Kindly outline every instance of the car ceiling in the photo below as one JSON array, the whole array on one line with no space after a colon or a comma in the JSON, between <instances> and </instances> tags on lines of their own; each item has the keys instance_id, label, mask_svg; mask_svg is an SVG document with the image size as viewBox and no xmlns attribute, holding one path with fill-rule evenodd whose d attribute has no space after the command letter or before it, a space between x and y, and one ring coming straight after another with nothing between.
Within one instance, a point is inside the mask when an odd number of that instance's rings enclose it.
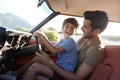
<instances>
[{"instance_id":1,"label":"car ceiling","mask_svg":"<svg viewBox=\"0 0 120 80\"><path fill-rule=\"evenodd\" d=\"M61 12L59 13L63 14L74 15L83 17L82 16L84 11L89 10L99 10L106 11L109 17L110 22L111 21L118 22L120 23L120 0L46 0L46 1L51 9L55 11L56 12Z\"/></svg>"}]
</instances>

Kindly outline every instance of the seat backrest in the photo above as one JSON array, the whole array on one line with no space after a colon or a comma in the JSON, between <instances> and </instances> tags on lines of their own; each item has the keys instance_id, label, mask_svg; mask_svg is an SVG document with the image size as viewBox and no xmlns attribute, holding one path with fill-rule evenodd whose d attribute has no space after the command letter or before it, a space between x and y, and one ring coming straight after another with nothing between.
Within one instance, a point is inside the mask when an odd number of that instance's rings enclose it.
<instances>
[{"instance_id":1,"label":"seat backrest","mask_svg":"<svg viewBox=\"0 0 120 80\"><path fill-rule=\"evenodd\" d=\"M107 45L106 44L105 49L106 56L102 63L100 63L97 65L95 70L90 78L90 80L120 80L120 45Z\"/></svg>"}]
</instances>

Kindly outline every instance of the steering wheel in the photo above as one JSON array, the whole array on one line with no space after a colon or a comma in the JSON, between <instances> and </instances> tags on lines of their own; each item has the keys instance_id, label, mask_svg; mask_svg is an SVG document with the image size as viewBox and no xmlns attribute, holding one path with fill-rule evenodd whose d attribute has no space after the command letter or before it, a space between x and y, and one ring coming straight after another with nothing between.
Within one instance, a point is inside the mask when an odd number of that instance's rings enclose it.
<instances>
[{"instance_id":1,"label":"steering wheel","mask_svg":"<svg viewBox=\"0 0 120 80\"><path fill-rule=\"evenodd\" d=\"M35 37L36 41L36 48L37 52L41 53L40 52L40 50L38 37Z\"/></svg>"}]
</instances>

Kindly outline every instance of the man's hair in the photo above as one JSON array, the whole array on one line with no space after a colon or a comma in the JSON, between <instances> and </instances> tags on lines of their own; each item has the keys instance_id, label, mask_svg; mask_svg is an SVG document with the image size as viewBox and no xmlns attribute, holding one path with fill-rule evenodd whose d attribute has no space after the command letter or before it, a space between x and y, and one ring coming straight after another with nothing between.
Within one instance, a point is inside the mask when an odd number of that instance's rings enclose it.
<instances>
[{"instance_id":1,"label":"man's hair","mask_svg":"<svg viewBox=\"0 0 120 80\"><path fill-rule=\"evenodd\" d=\"M79 24L75 18L68 18L66 19L65 19L62 26L63 26L67 23L71 23L72 24L77 28L78 28Z\"/></svg>"},{"instance_id":2,"label":"man's hair","mask_svg":"<svg viewBox=\"0 0 120 80\"><path fill-rule=\"evenodd\" d=\"M92 32L94 29L101 29L101 32L105 30L104 29L107 27L108 21L108 17L106 12L97 10L95 11L87 11L83 13L85 14L83 14L86 21L86 19L90 20L92 28Z\"/></svg>"}]
</instances>

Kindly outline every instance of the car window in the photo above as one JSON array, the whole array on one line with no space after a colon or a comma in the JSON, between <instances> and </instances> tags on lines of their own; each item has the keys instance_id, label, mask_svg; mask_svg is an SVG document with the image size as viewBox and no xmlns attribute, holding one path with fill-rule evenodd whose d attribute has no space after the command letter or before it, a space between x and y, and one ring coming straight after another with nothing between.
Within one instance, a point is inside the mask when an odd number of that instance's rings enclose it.
<instances>
[{"instance_id":1,"label":"car window","mask_svg":"<svg viewBox=\"0 0 120 80\"><path fill-rule=\"evenodd\" d=\"M52 12L47 6L45 2L41 5L42 6L37 7L38 3L38 0L0 0L0 26L3 27L4 27L11 30L11 29L13 30L17 30L21 31L28 32L31 30L42 21L52 13Z\"/></svg>"}]
</instances>

